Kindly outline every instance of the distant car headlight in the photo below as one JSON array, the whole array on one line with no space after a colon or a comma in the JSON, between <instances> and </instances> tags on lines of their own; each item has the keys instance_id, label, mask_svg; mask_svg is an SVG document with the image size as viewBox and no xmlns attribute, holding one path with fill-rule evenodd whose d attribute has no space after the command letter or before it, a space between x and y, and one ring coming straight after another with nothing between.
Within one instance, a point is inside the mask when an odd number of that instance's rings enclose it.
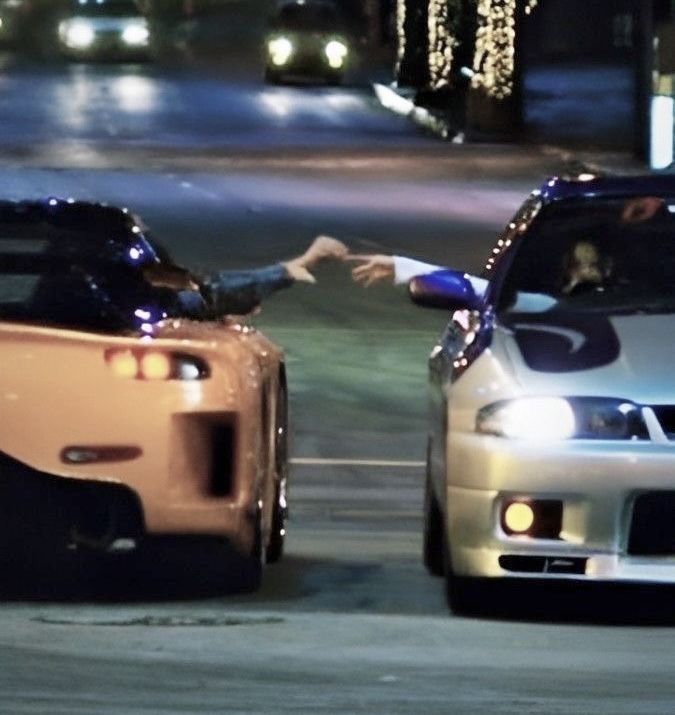
<instances>
[{"instance_id":1,"label":"distant car headlight","mask_svg":"<svg viewBox=\"0 0 675 715\"><path fill-rule=\"evenodd\" d=\"M276 66L282 66L286 64L294 52L294 48L292 43L288 38L282 37L272 38L268 43L268 50L271 61Z\"/></svg>"},{"instance_id":2,"label":"distant car headlight","mask_svg":"<svg viewBox=\"0 0 675 715\"><path fill-rule=\"evenodd\" d=\"M648 439L648 434L640 406L628 401L611 398L578 397L572 398L550 397L527 397L497 402L483 408L477 413L476 432L515 439L539 440L594 439L613 440Z\"/></svg>"},{"instance_id":3,"label":"distant car headlight","mask_svg":"<svg viewBox=\"0 0 675 715\"><path fill-rule=\"evenodd\" d=\"M343 42L336 40L331 40L325 46L324 51L331 68L338 69L342 67L348 52L348 48Z\"/></svg>"},{"instance_id":4,"label":"distant car headlight","mask_svg":"<svg viewBox=\"0 0 675 715\"><path fill-rule=\"evenodd\" d=\"M146 24L138 22L129 24L125 27L122 33L122 41L126 44L132 46L144 46L148 44L150 35L149 30Z\"/></svg>"},{"instance_id":5,"label":"distant car headlight","mask_svg":"<svg viewBox=\"0 0 675 715\"><path fill-rule=\"evenodd\" d=\"M85 21L78 20L74 21L67 21L61 24L59 28L59 33L64 43L69 47L75 49L84 49L92 45L95 39L95 31L92 25Z\"/></svg>"}]
</instances>

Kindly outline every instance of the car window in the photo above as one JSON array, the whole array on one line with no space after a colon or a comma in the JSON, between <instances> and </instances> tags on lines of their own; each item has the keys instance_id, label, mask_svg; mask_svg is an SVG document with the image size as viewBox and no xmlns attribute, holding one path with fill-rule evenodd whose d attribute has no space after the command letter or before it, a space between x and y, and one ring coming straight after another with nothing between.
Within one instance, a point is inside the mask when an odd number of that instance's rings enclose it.
<instances>
[{"instance_id":1,"label":"car window","mask_svg":"<svg viewBox=\"0 0 675 715\"><path fill-rule=\"evenodd\" d=\"M294 4L282 6L274 23L277 28L290 31L306 31L329 32L341 29L341 20L335 8L327 4Z\"/></svg>"},{"instance_id":2,"label":"car window","mask_svg":"<svg viewBox=\"0 0 675 715\"><path fill-rule=\"evenodd\" d=\"M5 221L0 221L0 320L92 330L113 333L137 329L141 322L151 322L162 317L177 315L179 307L175 291L153 285L144 277L147 265L160 265L137 236L121 235L121 240L115 240L116 230L122 230L125 226L105 221L99 227L94 221L86 226L80 225L81 215L54 217L55 223L35 216L30 212L5 211ZM151 256L151 264L142 260L144 255ZM151 317L138 319L147 314Z\"/></svg>"},{"instance_id":3,"label":"car window","mask_svg":"<svg viewBox=\"0 0 675 715\"><path fill-rule=\"evenodd\" d=\"M133 0L76 0L72 5L72 9L73 13L81 16L92 17L116 17L131 16L140 14L138 7Z\"/></svg>"},{"instance_id":4,"label":"car window","mask_svg":"<svg viewBox=\"0 0 675 715\"><path fill-rule=\"evenodd\" d=\"M542 295L552 299L545 304L550 308L614 313L649 312L675 312L675 199L645 196L628 199L586 199L555 203L543 209L520 240L498 299L498 311L518 310L518 297L524 294Z\"/></svg>"}]
</instances>

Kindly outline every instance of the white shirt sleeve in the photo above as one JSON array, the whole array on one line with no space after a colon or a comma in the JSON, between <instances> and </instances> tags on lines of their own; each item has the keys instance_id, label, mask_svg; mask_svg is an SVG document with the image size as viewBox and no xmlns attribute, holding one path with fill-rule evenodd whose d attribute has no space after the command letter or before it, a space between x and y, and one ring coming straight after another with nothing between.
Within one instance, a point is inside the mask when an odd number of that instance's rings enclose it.
<instances>
[{"instance_id":1,"label":"white shirt sleeve","mask_svg":"<svg viewBox=\"0 0 675 715\"><path fill-rule=\"evenodd\" d=\"M394 276L394 283L398 285L407 283L416 276L423 275L436 271L445 269L444 267L431 264L405 257L393 255L395 273Z\"/></svg>"},{"instance_id":2,"label":"white shirt sleeve","mask_svg":"<svg viewBox=\"0 0 675 715\"><path fill-rule=\"evenodd\" d=\"M424 275L441 270L447 270L447 267L435 265L412 259L395 255L393 256L395 273L394 278L394 283L398 285L407 283L416 276ZM463 275L471 284L477 296L483 296L489 281L485 279L468 274Z\"/></svg>"}]
</instances>

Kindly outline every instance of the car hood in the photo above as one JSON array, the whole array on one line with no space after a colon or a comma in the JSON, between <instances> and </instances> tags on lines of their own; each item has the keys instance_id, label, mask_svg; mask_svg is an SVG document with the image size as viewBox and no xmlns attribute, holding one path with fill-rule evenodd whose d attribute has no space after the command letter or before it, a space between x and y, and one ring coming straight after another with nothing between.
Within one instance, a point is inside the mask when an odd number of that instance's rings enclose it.
<instances>
[{"instance_id":1,"label":"car hood","mask_svg":"<svg viewBox=\"0 0 675 715\"><path fill-rule=\"evenodd\" d=\"M673 376L673 362L675 358L671 337L675 328L675 315L645 315L611 316L588 314L523 314L512 316L495 331L493 342L503 348L517 386L527 394L545 394L611 396L630 399L643 404L675 404L675 380Z\"/></svg>"}]
</instances>

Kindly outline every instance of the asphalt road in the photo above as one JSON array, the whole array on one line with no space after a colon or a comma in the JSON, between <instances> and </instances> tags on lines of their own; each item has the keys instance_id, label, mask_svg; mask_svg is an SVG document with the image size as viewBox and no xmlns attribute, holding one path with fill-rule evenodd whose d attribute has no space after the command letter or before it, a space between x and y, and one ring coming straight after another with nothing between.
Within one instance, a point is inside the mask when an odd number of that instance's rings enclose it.
<instances>
[{"instance_id":1,"label":"asphalt road","mask_svg":"<svg viewBox=\"0 0 675 715\"><path fill-rule=\"evenodd\" d=\"M586 713L672 715L675 709L672 591L563 588L491 592L477 616L457 619L446 612L441 583L425 574L420 561L426 357L446 318L442 313L415 308L391 285L366 290L350 284L345 266L322 267L317 286L297 286L270 299L255 322L287 349L293 423L292 516L285 560L268 569L262 589L254 595L236 593L222 577L223 553L214 547L161 543L125 562L71 562L35 576L29 564L16 564L0 584L0 713L65 715L167 713ZM377 107L367 87L274 89L274 104L266 103L270 91L258 84L146 67L14 66L9 62L1 78L0 195L14 198L49 194L109 201L138 211L178 258L197 270L272 262L296 253L318 232L334 233L357 250L413 253L420 258L478 270L498 228L545 173L559 169L560 155L546 150L442 145ZM137 88L135 109L123 102L129 85Z\"/></svg>"}]
</instances>

